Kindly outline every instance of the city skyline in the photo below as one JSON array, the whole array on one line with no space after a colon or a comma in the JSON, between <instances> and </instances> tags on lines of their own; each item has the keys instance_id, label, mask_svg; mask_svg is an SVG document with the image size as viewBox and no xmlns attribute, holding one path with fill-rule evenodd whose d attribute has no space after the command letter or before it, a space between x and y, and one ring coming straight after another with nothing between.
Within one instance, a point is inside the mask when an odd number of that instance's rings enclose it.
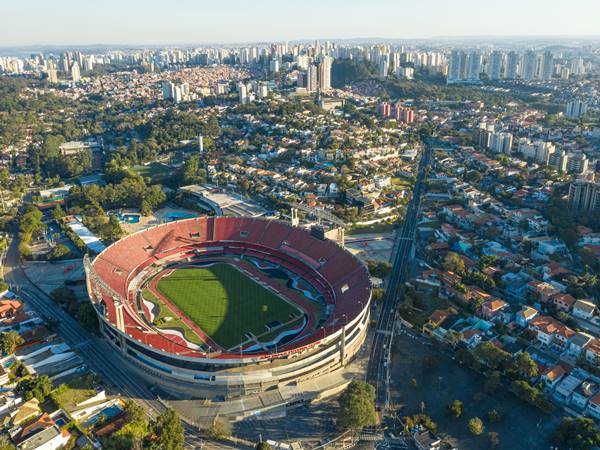
<instances>
[{"instance_id":1,"label":"city skyline","mask_svg":"<svg viewBox=\"0 0 600 450\"><path fill-rule=\"evenodd\" d=\"M366 4L353 0L344 2L336 0L324 4L310 0L301 5L265 0L250 4L237 0L227 0L218 4L183 0L174 5L155 0L144 2L137 0L121 3L111 0L95 5L82 4L73 0L59 0L50 4L37 0L21 3L12 2L5 6L5 20L0 35L1 46L120 45L168 45L208 43L261 42L312 39L421 39L447 37L505 37L576 36L587 37L599 35L595 18L600 15L600 5L592 0L579 0L565 4L557 4L550 8L542 0L508 0L499 5L490 5L472 0L461 0L450 3L440 0L431 0L419 3L402 1L377 0Z\"/></svg>"}]
</instances>

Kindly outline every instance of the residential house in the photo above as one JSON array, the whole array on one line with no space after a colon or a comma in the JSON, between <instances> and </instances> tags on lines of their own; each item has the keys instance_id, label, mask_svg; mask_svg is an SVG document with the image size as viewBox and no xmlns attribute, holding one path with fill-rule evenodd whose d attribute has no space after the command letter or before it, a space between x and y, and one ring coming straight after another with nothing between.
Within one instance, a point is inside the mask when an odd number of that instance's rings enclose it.
<instances>
[{"instance_id":1,"label":"residential house","mask_svg":"<svg viewBox=\"0 0 600 450\"><path fill-rule=\"evenodd\" d=\"M535 308L525 305L523 305L521 310L516 314L515 320L518 325L524 328L528 327L530 321L534 319L539 313Z\"/></svg>"},{"instance_id":2,"label":"residential house","mask_svg":"<svg viewBox=\"0 0 600 450\"><path fill-rule=\"evenodd\" d=\"M570 369L565 365L559 363L549 367L541 373L540 377L547 391L553 390L563 377L569 373Z\"/></svg>"},{"instance_id":3,"label":"residential house","mask_svg":"<svg viewBox=\"0 0 600 450\"><path fill-rule=\"evenodd\" d=\"M429 430L425 430L414 434L413 437L416 447L420 450L440 450L442 442L440 438Z\"/></svg>"},{"instance_id":4,"label":"residential house","mask_svg":"<svg viewBox=\"0 0 600 450\"><path fill-rule=\"evenodd\" d=\"M575 317L586 320L590 320L594 315L596 308L595 304L589 301L585 300L577 300L574 304L572 313Z\"/></svg>"},{"instance_id":5,"label":"residential house","mask_svg":"<svg viewBox=\"0 0 600 450\"><path fill-rule=\"evenodd\" d=\"M481 309L481 313L482 317L488 320L494 321L499 319L502 320L501 314L502 310L506 309L509 305L504 301L499 299L495 299L486 302L482 305Z\"/></svg>"},{"instance_id":6,"label":"residential house","mask_svg":"<svg viewBox=\"0 0 600 450\"><path fill-rule=\"evenodd\" d=\"M587 346L593 341L594 341L594 337L584 332L578 332L569 339L568 347L565 353L568 356L575 358L579 357L579 355L583 353Z\"/></svg>"},{"instance_id":7,"label":"residential house","mask_svg":"<svg viewBox=\"0 0 600 450\"><path fill-rule=\"evenodd\" d=\"M574 297L569 294L563 293L559 293L551 296L550 301L558 311L566 312L570 312L574 305L576 301Z\"/></svg>"},{"instance_id":8,"label":"residential house","mask_svg":"<svg viewBox=\"0 0 600 450\"><path fill-rule=\"evenodd\" d=\"M573 392L571 398L570 405L576 408L580 411L585 411L589 401L594 395L600 391L600 386L595 381L589 380L584 380Z\"/></svg>"}]
</instances>

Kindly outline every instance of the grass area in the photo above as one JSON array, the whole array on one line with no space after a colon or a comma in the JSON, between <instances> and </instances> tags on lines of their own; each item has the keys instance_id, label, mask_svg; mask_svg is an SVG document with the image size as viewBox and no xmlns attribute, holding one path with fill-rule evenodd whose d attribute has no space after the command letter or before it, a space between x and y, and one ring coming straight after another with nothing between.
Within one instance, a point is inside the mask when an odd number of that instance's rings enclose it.
<instances>
[{"instance_id":1,"label":"grass area","mask_svg":"<svg viewBox=\"0 0 600 450\"><path fill-rule=\"evenodd\" d=\"M157 163L150 163L152 164L134 166L133 169L136 173L144 177L152 178L160 176L165 174L169 171L165 167Z\"/></svg>"},{"instance_id":2,"label":"grass area","mask_svg":"<svg viewBox=\"0 0 600 450\"><path fill-rule=\"evenodd\" d=\"M98 379L93 373L73 378L66 383L62 384L51 393L51 398L57 406L67 410L74 408L78 404L96 395L96 388L98 385Z\"/></svg>"},{"instance_id":3,"label":"grass area","mask_svg":"<svg viewBox=\"0 0 600 450\"><path fill-rule=\"evenodd\" d=\"M246 340L244 334L249 332L258 336L266 331L265 324L276 321L283 323L289 322L291 315L298 315L299 311L293 306L228 264L221 263L205 268L188 268L178 269L168 276L161 279L157 285L159 291L169 299L188 317L193 321L218 344L225 348L230 348Z\"/></svg>"},{"instance_id":4,"label":"grass area","mask_svg":"<svg viewBox=\"0 0 600 450\"><path fill-rule=\"evenodd\" d=\"M159 328L168 329L176 329L182 332L185 338L190 342L197 345L202 345L204 342L189 326L171 312L167 306L162 303L160 299L155 296L150 290L146 289L142 293L144 299L151 302L157 306L159 310L154 319L154 325Z\"/></svg>"}]
</instances>

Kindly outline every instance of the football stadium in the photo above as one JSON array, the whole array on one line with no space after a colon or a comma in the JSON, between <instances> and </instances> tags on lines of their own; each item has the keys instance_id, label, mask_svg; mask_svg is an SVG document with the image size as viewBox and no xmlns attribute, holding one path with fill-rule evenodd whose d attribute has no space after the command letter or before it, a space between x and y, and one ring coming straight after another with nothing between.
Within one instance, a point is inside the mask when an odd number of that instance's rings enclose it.
<instances>
[{"instance_id":1,"label":"football stadium","mask_svg":"<svg viewBox=\"0 0 600 450\"><path fill-rule=\"evenodd\" d=\"M371 289L368 273L363 264L333 241L314 236L307 230L278 221L244 217L200 217L162 224L128 236L106 248L93 261L85 260L88 293L100 320L102 334L156 383L166 382L170 388L188 394L202 396L205 390L228 398L262 392L272 388L321 376L344 367L358 351L365 338L368 324Z\"/></svg>"}]
</instances>

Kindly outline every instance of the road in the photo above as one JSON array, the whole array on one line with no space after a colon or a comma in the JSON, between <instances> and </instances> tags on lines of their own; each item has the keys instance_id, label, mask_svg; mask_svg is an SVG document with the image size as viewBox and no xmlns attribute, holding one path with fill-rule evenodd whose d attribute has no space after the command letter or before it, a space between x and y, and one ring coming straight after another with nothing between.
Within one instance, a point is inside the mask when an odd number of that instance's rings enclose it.
<instances>
[{"instance_id":1,"label":"road","mask_svg":"<svg viewBox=\"0 0 600 450\"><path fill-rule=\"evenodd\" d=\"M100 375L106 384L125 397L136 401L144 408L150 418L154 417L163 412L166 408L150 390L150 386L133 371L129 362L106 341L84 330L77 321L61 308L45 293L29 281L19 263L18 244L19 240L14 238L4 260L5 280L20 297L43 317L53 320L57 325L57 332L83 359L89 368ZM197 430L185 423L186 448L202 448L223 450L238 448L224 443L209 441L199 436Z\"/></svg>"},{"instance_id":2,"label":"road","mask_svg":"<svg viewBox=\"0 0 600 450\"><path fill-rule=\"evenodd\" d=\"M417 177L411 199L408 205L404 221L401 227L396 230L394 245L391 256L392 270L388 282L386 294L379 316L371 351L367 374L367 380L376 387L376 401L378 408L386 408L389 402L389 394L388 389L390 354L394 327L397 317L401 288L405 281L407 269L411 260L414 256L413 252L416 235L416 228L424 183L427 176L427 171L433 148L428 144L425 148L419 162Z\"/></svg>"}]
</instances>

